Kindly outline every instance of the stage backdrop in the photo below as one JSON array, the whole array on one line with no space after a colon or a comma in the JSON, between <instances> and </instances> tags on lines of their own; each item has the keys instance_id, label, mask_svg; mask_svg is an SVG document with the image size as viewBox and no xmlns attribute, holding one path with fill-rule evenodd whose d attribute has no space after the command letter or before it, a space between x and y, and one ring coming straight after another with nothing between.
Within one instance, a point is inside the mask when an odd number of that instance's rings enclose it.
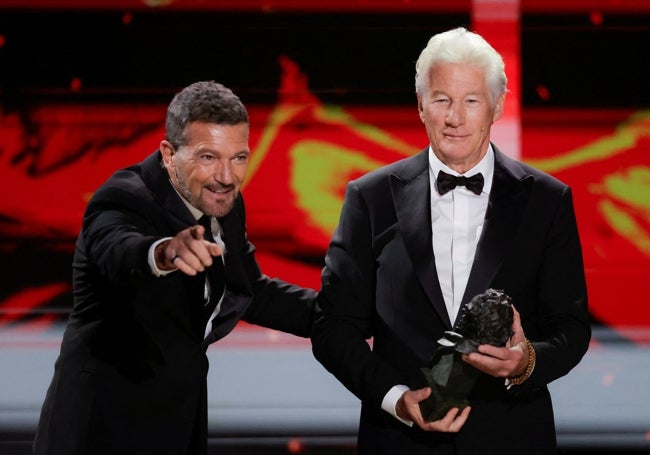
<instances>
[{"instance_id":1,"label":"stage backdrop","mask_svg":"<svg viewBox=\"0 0 650 455\"><path fill-rule=\"evenodd\" d=\"M180 87L197 80L215 79L233 88L250 109L252 158L244 194L247 202L249 235L258 249L258 259L265 273L316 289L328 241L337 222L346 183L361 174L422 150L428 143L417 114L413 85L414 61L432 33L471 22L467 12L322 14L266 12L25 10L13 8L0 15L0 85L0 265L0 329L20 326L37 329L65 319L72 305L70 282L73 247L87 201L100 184L117 169L139 161L157 148L162 137L166 104ZM647 288L650 269L650 119L649 74L637 57L649 54L648 14L596 14L533 14L521 18L522 159L558 177L572 186L582 239L593 321L632 342L648 342L645 332L631 329L650 327L650 299Z\"/></svg>"}]
</instances>

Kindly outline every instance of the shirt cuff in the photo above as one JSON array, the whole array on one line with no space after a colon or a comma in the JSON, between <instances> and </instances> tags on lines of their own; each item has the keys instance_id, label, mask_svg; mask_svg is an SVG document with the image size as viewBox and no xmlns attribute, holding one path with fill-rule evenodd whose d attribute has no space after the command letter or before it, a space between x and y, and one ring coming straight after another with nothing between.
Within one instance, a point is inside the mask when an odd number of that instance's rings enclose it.
<instances>
[{"instance_id":1,"label":"shirt cuff","mask_svg":"<svg viewBox=\"0 0 650 455\"><path fill-rule=\"evenodd\" d=\"M171 239L173 237L165 237L153 243L150 248L148 252L148 263L153 274L153 275L157 277L164 276L178 269L166 270L162 270L157 267L155 259L155 250L157 246L163 242Z\"/></svg>"},{"instance_id":2,"label":"shirt cuff","mask_svg":"<svg viewBox=\"0 0 650 455\"><path fill-rule=\"evenodd\" d=\"M413 422L401 418L397 415L396 410L396 405L398 401L405 392L409 390L408 386L402 385L396 385L391 388L384 397L382 401L381 408L390 414L398 420L408 426L413 426Z\"/></svg>"}]
</instances>

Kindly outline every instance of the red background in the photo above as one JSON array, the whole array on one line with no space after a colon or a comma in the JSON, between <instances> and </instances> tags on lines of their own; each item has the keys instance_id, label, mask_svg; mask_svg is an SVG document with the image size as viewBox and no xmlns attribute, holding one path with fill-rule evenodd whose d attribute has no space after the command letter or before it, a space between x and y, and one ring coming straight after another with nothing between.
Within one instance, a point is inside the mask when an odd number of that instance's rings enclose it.
<instances>
[{"instance_id":1,"label":"red background","mask_svg":"<svg viewBox=\"0 0 650 455\"><path fill-rule=\"evenodd\" d=\"M395 2L379 2L373 12L359 2L320 2L314 10L292 6L293 2L177 2L162 8L165 14L142 13L143 1L93 2L102 11L87 13L86 1L44 2L0 2L6 13L0 19L0 58L2 62L2 103L0 107L0 259L3 279L0 288L0 328L18 324L37 328L65 318L71 306L70 267L75 237L89 196L114 170L140 160L157 148L162 137L166 104L178 87L202 78L217 78L240 94L250 110L252 162L244 192L247 204L249 236L258 249L258 260L267 274L317 289L324 255L338 214L347 180L424 148L427 142L411 92L413 54L404 59L405 68L367 67L400 52L380 47L367 49L367 54L345 53L364 34L377 32L373 22L380 20L387 36L395 30L388 27ZM552 17L535 1L522 1L521 92L515 94L514 102L521 102L521 159L553 174L572 186L582 239L593 323L605 326L636 342L648 341L646 336L627 329L650 327L650 300L647 289L650 267L650 97L646 86L648 73L629 56L646 55L648 32L648 2L551 2ZM232 28L257 37L255 50L237 42L222 44L221 55L201 49L218 27L183 43L187 59L169 44L191 33L194 22L202 24L199 14L219 16L224 10L236 12ZM408 33L419 33L418 40L469 16L470 2L441 2L433 12L421 2L400 2L403 23L418 23ZM92 34L107 16L129 35ZM337 30L334 17L344 4L353 12L366 14L353 24L354 14ZM444 15L428 29L413 16L403 16L415 12ZM245 27L249 18L266 30L285 30L287 41ZM556 29L565 32L556 42L575 49L562 54L561 45L542 52L543 42L557 38ZM313 33L322 47L296 51L299 41ZM71 26L50 26L47 17L69 20L72 13L84 14ZM42 29L39 40L22 33L17 30L22 23ZM155 36L163 49L147 48L141 36ZM299 25L318 16L317 30ZM141 23L156 24L142 33L133 32ZM96 50L79 50L87 38ZM611 48L583 45L589 43L611 43ZM264 71L246 65L265 64ZM174 20L184 20L181 31Z\"/></svg>"}]
</instances>

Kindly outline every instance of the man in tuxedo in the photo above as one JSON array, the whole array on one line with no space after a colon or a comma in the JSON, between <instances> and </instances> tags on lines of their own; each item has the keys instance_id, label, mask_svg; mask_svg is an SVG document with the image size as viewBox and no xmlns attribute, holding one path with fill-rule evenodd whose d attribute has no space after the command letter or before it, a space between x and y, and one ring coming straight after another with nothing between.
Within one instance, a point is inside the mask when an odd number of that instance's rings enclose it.
<instances>
[{"instance_id":1,"label":"man in tuxedo","mask_svg":"<svg viewBox=\"0 0 650 455\"><path fill-rule=\"evenodd\" d=\"M207 452L207 346L228 334L240 319L308 338L313 321L316 291L304 289L262 275L246 235L244 202L240 191L249 159L249 120L246 108L232 91L218 83L206 81L192 84L175 95L167 110L166 135L158 150L139 163L116 172L96 192L87 206L73 259L74 306L65 331L58 360L42 410L34 446L35 454L68 455L201 455Z\"/></svg>"},{"instance_id":2,"label":"man in tuxedo","mask_svg":"<svg viewBox=\"0 0 650 455\"><path fill-rule=\"evenodd\" d=\"M359 454L556 454L556 441L552 405L547 384L571 371L587 350L591 335L581 249L570 188L554 178L504 155L490 140L491 125L502 115L507 83L502 57L480 36L461 27L433 36L417 61L415 82L419 114L431 144L419 153L369 173L348 183L339 222L328 249L318 302L321 310L312 334L313 351L317 359L362 401L358 441ZM430 367L438 341L446 331L454 330L460 308L490 287L506 292L516 309L512 328L514 333L504 348L481 344L477 353L463 354L463 360L482 372L464 409L452 408L440 420L424 421L418 404L432 393L420 369Z\"/></svg>"}]
</instances>

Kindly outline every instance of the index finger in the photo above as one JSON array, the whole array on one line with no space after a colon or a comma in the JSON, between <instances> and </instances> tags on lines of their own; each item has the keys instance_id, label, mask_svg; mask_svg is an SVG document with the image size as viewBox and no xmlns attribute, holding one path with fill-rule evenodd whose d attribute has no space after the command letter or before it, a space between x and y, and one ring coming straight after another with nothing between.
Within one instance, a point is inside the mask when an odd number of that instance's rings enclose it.
<instances>
[{"instance_id":1,"label":"index finger","mask_svg":"<svg viewBox=\"0 0 650 455\"><path fill-rule=\"evenodd\" d=\"M208 243L207 248L210 255L214 257L223 255L223 249L217 243L211 242L206 242Z\"/></svg>"},{"instance_id":2,"label":"index finger","mask_svg":"<svg viewBox=\"0 0 650 455\"><path fill-rule=\"evenodd\" d=\"M476 358L480 355L488 356L493 358L500 359L504 359L507 354L507 347L501 347L495 346L488 344L483 344L478 347L479 353L473 357ZM471 353L470 355L477 354L475 353Z\"/></svg>"}]
</instances>

